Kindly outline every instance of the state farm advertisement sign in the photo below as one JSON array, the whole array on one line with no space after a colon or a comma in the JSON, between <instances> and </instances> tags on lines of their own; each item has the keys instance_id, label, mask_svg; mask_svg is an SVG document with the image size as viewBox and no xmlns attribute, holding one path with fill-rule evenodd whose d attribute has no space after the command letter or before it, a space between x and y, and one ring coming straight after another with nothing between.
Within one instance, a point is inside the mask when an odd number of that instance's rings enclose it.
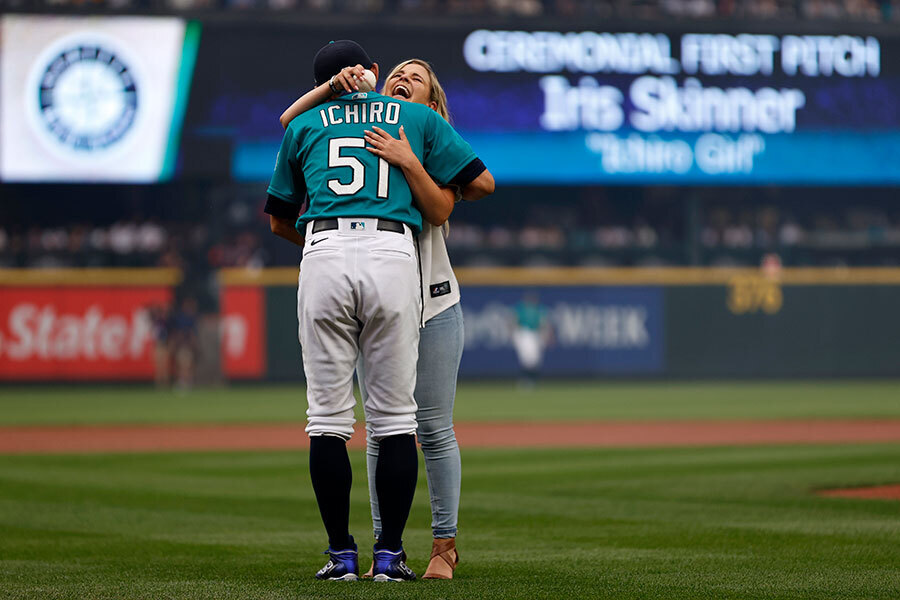
<instances>
[{"instance_id":1,"label":"state farm advertisement sign","mask_svg":"<svg viewBox=\"0 0 900 600\"><path fill-rule=\"evenodd\" d=\"M171 289L165 286L128 288L116 287L66 287L61 288L45 287L14 287L0 290L0 380L84 380L95 379L118 380L146 380L153 378L153 329L146 310L150 305L167 305L171 300Z\"/></svg>"},{"instance_id":2,"label":"state farm advertisement sign","mask_svg":"<svg viewBox=\"0 0 900 600\"><path fill-rule=\"evenodd\" d=\"M264 289L260 287L224 287L221 297L222 323L222 371L228 379L259 379L265 374L266 355L264 323Z\"/></svg>"}]
</instances>

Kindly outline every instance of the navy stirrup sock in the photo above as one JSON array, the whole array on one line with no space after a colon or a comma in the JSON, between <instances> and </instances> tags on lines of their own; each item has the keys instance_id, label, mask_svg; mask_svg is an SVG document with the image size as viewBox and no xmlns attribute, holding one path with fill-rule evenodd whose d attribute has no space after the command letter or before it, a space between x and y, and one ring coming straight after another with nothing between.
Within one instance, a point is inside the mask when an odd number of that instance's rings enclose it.
<instances>
[{"instance_id":1,"label":"navy stirrup sock","mask_svg":"<svg viewBox=\"0 0 900 600\"><path fill-rule=\"evenodd\" d=\"M385 550L397 551L401 549L402 536L409 514L415 491L418 467L418 460L414 434L407 434L384 437L379 441L379 453L376 469L376 487L382 524L382 532L376 545L376 550Z\"/></svg>"},{"instance_id":2,"label":"navy stirrup sock","mask_svg":"<svg viewBox=\"0 0 900 600\"><path fill-rule=\"evenodd\" d=\"M311 436L310 441L310 451L309 462L310 474L320 513L328 535L330 548L336 551L356 548L349 533L349 505L352 480L352 472L345 441L341 438L330 436Z\"/></svg>"}]
</instances>

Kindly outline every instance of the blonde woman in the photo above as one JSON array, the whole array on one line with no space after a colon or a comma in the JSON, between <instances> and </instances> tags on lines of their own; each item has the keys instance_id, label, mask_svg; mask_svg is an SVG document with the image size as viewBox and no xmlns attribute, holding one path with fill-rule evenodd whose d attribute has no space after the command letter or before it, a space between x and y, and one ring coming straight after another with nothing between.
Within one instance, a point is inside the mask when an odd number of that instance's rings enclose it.
<instances>
[{"instance_id":1,"label":"blonde woman","mask_svg":"<svg viewBox=\"0 0 900 600\"><path fill-rule=\"evenodd\" d=\"M456 544L461 477L460 455L452 420L458 371L464 344L464 332L458 284L450 264L445 242L446 222L457 199L474 200L494 192L494 179L479 159L467 166L454 181L460 188L440 187L430 178L413 152L401 126L398 140L374 125L366 135L368 150L403 171L417 204L426 222L417 239L422 275L423 310L415 393L418 427L417 436L424 455L432 510L433 546L429 564L423 579L451 579L459 559ZM392 98L427 105L449 121L446 96L431 66L423 60L409 59L395 66L388 75L381 93ZM280 121L285 128L295 116L337 95L358 92L357 81L363 77L363 65L345 68L327 83L319 86L299 99L281 115ZM367 459L371 505L375 537L380 535L381 522L375 483L375 469L379 448L377 440L368 434Z\"/></svg>"}]
</instances>

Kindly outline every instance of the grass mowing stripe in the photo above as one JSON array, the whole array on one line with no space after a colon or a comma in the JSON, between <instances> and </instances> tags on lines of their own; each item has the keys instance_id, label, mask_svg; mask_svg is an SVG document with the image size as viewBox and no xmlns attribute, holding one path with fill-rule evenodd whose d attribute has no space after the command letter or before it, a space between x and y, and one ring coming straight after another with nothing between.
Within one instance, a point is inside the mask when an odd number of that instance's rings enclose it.
<instances>
[{"instance_id":1,"label":"grass mowing stripe","mask_svg":"<svg viewBox=\"0 0 900 600\"><path fill-rule=\"evenodd\" d=\"M536 390L524 392L511 383L462 383L458 390L455 409L456 421L627 420L869 418L900 418L900 380L854 380L818 382L639 382L543 382ZM303 387L262 385L195 390L185 395L146 387L3 387L0 396L0 426L52 424L304 422L306 406Z\"/></svg>"},{"instance_id":2,"label":"grass mowing stripe","mask_svg":"<svg viewBox=\"0 0 900 600\"><path fill-rule=\"evenodd\" d=\"M392 586L316 583L311 576L323 563L324 535L305 470L307 455L301 452L208 453L78 456L5 456L0 461L0 597L17 598L366 598L455 598L742 599L798 599L819 598L894 600L900 596L900 522L897 503L817 497L809 492L824 486L900 480L900 445L824 446L790 447L569 450L465 450L460 542L463 563L454 582L420 582ZM430 548L429 511L423 471L405 540L412 567L422 573ZM350 523L366 564L369 557L369 523L363 452L350 453L355 474Z\"/></svg>"}]
</instances>

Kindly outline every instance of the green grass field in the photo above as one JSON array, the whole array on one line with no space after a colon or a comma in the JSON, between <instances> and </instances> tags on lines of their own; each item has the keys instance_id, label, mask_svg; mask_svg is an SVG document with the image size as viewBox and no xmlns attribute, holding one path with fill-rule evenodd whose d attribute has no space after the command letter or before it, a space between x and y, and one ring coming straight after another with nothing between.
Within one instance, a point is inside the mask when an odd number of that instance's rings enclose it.
<instances>
[{"instance_id":1,"label":"green grass field","mask_svg":"<svg viewBox=\"0 0 900 600\"><path fill-rule=\"evenodd\" d=\"M531 391L521 391L512 383L466 383L459 386L455 411L456 421L545 421L691 419L900 418L900 380L877 381L767 382L686 383L682 382L626 383L566 383L548 382ZM185 395L146 387L0 387L0 425L124 423L200 423L305 421L305 399L301 385L237 386L229 388L195 390Z\"/></svg>"},{"instance_id":2,"label":"green grass field","mask_svg":"<svg viewBox=\"0 0 900 600\"><path fill-rule=\"evenodd\" d=\"M395 584L316 582L311 576L324 562L325 538L308 479L305 452L177 453L120 455L0 456L0 598L143 599L355 598L494 599L825 599L896 600L900 593L900 502L819 498L815 489L900 482L900 443L755 447L571 450L463 450L464 474L459 543L463 562L454 581ZM464 385L460 390L457 420L715 418L900 417L900 384L891 382L829 382L825 383L546 385L526 395L504 384ZM3 424L117 422L215 422L301 420L303 401L295 388L245 388L180 396L133 388L0 388L0 420ZM430 547L429 512L423 469L405 541L412 568L423 573ZM351 525L367 562L370 528L362 452L351 452L355 473Z\"/></svg>"}]
</instances>

